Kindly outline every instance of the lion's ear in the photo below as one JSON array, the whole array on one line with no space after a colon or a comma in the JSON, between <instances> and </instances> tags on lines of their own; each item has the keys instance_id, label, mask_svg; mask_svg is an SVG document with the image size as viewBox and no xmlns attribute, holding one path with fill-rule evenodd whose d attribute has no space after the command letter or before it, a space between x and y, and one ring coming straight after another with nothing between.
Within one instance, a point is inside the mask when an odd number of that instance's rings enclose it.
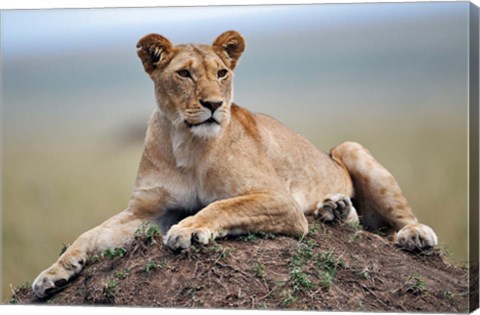
<instances>
[{"instance_id":1,"label":"lion's ear","mask_svg":"<svg viewBox=\"0 0 480 315\"><path fill-rule=\"evenodd\" d=\"M156 34L149 34L140 39L137 45L137 53L140 58L147 73L150 74L156 69L160 69L164 66L169 62L173 55L173 46L171 42L163 36Z\"/></svg>"},{"instance_id":2,"label":"lion's ear","mask_svg":"<svg viewBox=\"0 0 480 315\"><path fill-rule=\"evenodd\" d=\"M236 31L227 31L217 37L212 46L214 50L231 69L234 69L239 59L245 48L245 41L242 35Z\"/></svg>"}]
</instances>

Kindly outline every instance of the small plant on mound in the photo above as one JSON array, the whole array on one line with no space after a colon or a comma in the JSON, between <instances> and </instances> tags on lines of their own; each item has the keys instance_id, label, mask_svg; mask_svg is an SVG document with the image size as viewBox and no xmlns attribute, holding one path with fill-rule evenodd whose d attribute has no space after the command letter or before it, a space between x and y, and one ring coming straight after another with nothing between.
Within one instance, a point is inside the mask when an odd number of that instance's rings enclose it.
<instances>
[{"instance_id":1,"label":"small plant on mound","mask_svg":"<svg viewBox=\"0 0 480 315\"><path fill-rule=\"evenodd\" d=\"M150 273L150 271L166 267L167 266L167 262L165 259L164 261L160 263L153 260L149 260L143 269L146 273Z\"/></svg>"},{"instance_id":2,"label":"small plant on mound","mask_svg":"<svg viewBox=\"0 0 480 315\"><path fill-rule=\"evenodd\" d=\"M428 289L427 289L425 281L421 276L417 275L408 275L408 280L406 284L406 288L407 292L411 292L416 295L420 295L428 293Z\"/></svg>"},{"instance_id":3,"label":"small plant on mound","mask_svg":"<svg viewBox=\"0 0 480 315\"><path fill-rule=\"evenodd\" d=\"M27 281L26 281L19 287L13 287L11 284L10 287L12 292L12 296L10 300L7 302L10 304L17 304L18 302L16 297L17 293L21 290L30 290L31 286L31 283Z\"/></svg>"},{"instance_id":4,"label":"small plant on mound","mask_svg":"<svg viewBox=\"0 0 480 315\"><path fill-rule=\"evenodd\" d=\"M126 268L122 271L118 271L114 272L114 277L120 280L122 280L128 277L129 273L130 272L128 268Z\"/></svg>"},{"instance_id":5,"label":"small plant on mound","mask_svg":"<svg viewBox=\"0 0 480 315\"><path fill-rule=\"evenodd\" d=\"M446 298L451 299L455 296L454 295L451 291L446 290L448 291L443 291L442 294L442 296Z\"/></svg>"},{"instance_id":6,"label":"small plant on mound","mask_svg":"<svg viewBox=\"0 0 480 315\"><path fill-rule=\"evenodd\" d=\"M362 231L364 230L360 229L355 229L355 231L349 238L348 242L350 243L360 240L362 237Z\"/></svg>"},{"instance_id":7,"label":"small plant on mound","mask_svg":"<svg viewBox=\"0 0 480 315\"><path fill-rule=\"evenodd\" d=\"M127 250L125 247L121 247L119 248L114 248L112 249L108 248L101 252L101 256L104 257L108 257L106 258L112 259L116 257L124 257L127 252Z\"/></svg>"},{"instance_id":8,"label":"small plant on mound","mask_svg":"<svg viewBox=\"0 0 480 315\"><path fill-rule=\"evenodd\" d=\"M253 268L252 269L253 272L256 277L261 280L265 280L265 267L262 263L257 260L255 263Z\"/></svg>"},{"instance_id":9,"label":"small plant on mound","mask_svg":"<svg viewBox=\"0 0 480 315\"><path fill-rule=\"evenodd\" d=\"M277 237L275 234L262 232L253 233L249 232L248 234L240 236L239 237L238 239L247 242L255 242L261 239L269 239L273 240L277 238Z\"/></svg>"},{"instance_id":10,"label":"small plant on mound","mask_svg":"<svg viewBox=\"0 0 480 315\"><path fill-rule=\"evenodd\" d=\"M161 232L159 226L150 222L144 222L136 231L134 235L136 238L140 238L144 240L144 242L148 245L156 244L156 238L160 236Z\"/></svg>"},{"instance_id":11,"label":"small plant on mound","mask_svg":"<svg viewBox=\"0 0 480 315\"><path fill-rule=\"evenodd\" d=\"M307 239L303 239L302 241L298 243L298 246L297 251L293 257L292 256L291 266L296 267L300 267L304 266L307 262L311 260L313 256L313 248L317 246L317 244L312 240Z\"/></svg>"},{"instance_id":12,"label":"small plant on mound","mask_svg":"<svg viewBox=\"0 0 480 315\"><path fill-rule=\"evenodd\" d=\"M209 249L217 254L217 258L220 259L226 258L230 256L232 249L230 248L225 248L220 244L217 243L213 243L213 245L209 247Z\"/></svg>"},{"instance_id":13,"label":"small plant on mound","mask_svg":"<svg viewBox=\"0 0 480 315\"><path fill-rule=\"evenodd\" d=\"M292 294L291 290L287 290L283 292L282 305L284 306L288 306L296 302L297 298L296 296L292 295Z\"/></svg>"},{"instance_id":14,"label":"small plant on mound","mask_svg":"<svg viewBox=\"0 0 480 315\"><path fill-rule=\"evenodd\" d=\"M318 277L321 284L325 287L329 288L333 283L333 281L339 268L345 265L343 259L337 258L333 255L333 251L325 251L327 252L322 252L315 255L314 260L314 264L318 271Z\"/></svg>"},{"instance_id":15,"label":"small plant on mound","mask_svg":"<svg viewBox=\"0 0 480 315\"><path fill-rule=\"evenodd\" d=\"M307 235L308 236L313 236L317 234L320 230L323 230L323 234L325 234L325 229L323 225L323 224L316 223L312 223L309 227L309 229Z\"/></svg>"},{"instance_id":16,"label":"small plant on mound","mask_svg":"<svg viewBox=\"0 0 480 315\"><path fill-rule=\"evenodd\" d=\"M362 279L370 279L371 277L369 270L369 268L368 266L362 269L351 269L354 274Z\"/></svg>"},{"instance_id":17,"label":"small plant on mound","mask_svg":"<svg viewBox=\"0 0 480 315\"><path fill-rule=\"evenodd\" d=\"M360 221L354 221L350 223L347 224L355 230L360 231L364 229L363 226Z\"/></svg>"},{"instance_id":18,"label":"small plant on mound","mask_svg":"<svg viewBox=\"0 0 480 315\"><path fill-rule=\"evenodd\" d=\"M118 282L114 279L112 279L104 285L103 289L103 293L106 298L111 299L115 298L115 297L117 290Z\"/></svg>"},{"instance_id":19,"label":"small plant on mound","mask_svg":"<svg viewBox=\"0 0 480 315\"><path fill-rule=\"evenodd\" d=\"M296 294L304 292L313 289L314 285L308 274L304 270L305 265L309 263L313 256L313 248L318 245L313 241L305 238L298 242L298 247L296 252L293 256L290 264L289 281L293 289L292 291L288 290L284 295L283 303L281 304L288 305L292 303L296 300Z\"/></svg>"},{"instance_id":20,"label":"small plant on mound","mask_svg":"<svg viewBox=\"0 0 480 315\"><path fill-rule=\"evenodd\" d=\"M314 285L310 278L308 274L304 273L300 268L293 268L290 272L290 279L292 283L293 287L294 293L303 292L312 289Z\"/></svg>"}]
</instances>

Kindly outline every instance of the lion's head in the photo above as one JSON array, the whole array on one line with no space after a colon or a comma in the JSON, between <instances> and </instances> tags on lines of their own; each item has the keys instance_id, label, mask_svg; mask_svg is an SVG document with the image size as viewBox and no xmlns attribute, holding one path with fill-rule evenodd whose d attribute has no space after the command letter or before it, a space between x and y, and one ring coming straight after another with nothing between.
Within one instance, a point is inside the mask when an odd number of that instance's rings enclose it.
<instances>
[{"instance_id":1,"label":"lion's head","mask_svg":"<svg viewBox=\"0 0 480 315\"><path fill-rule=\"evenodd\" d=\"M138 53L146 71L154 82L157 101L161 112L176 126L186 127L195 135L203 137L212 137L218 134L223 124L227 123L230 118L230 109L232 101L233 91L232 83L233 79L233 70L245 47L245 42L241 34L235 31L227 31L219 36L211 45L198 45L194 44L173 46L169 40L159 34L149 34L140 39L137 45Z\"/></svg>"}]
</instances>

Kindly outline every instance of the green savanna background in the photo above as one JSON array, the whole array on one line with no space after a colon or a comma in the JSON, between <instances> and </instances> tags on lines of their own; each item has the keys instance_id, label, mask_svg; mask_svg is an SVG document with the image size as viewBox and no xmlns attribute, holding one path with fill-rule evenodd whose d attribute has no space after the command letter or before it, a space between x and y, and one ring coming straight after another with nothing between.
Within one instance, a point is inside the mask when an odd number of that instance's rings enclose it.
<instances>
[{"instance_id":1,"label":"green savanna background","mask_svg":"<svg viewBox=\"0 0 480 315\"><path fill-rule=\"evenodd\" d=\"M436 231L443 247L459 262L467 260L467 206L468 74L467 51L468 2L436 3L420 3L166 8L3 11L1 17L2 107L2 299L8 301L10 288L31 280L58 257L62 245L71 243L77 236L125 208L129 199L142 149L144 133L148 117L155 107L152 83L144 72L136 53L136 41L146 33L158 32L176 43L194 42L210 43L222 32L234 28L246 37L247 48L236 71L235 102L251 110L270 114L309 139L320 149L326 151L344 141L358 141L368 148L394 175L418 218Z\"/></svg>"}]
</instances>

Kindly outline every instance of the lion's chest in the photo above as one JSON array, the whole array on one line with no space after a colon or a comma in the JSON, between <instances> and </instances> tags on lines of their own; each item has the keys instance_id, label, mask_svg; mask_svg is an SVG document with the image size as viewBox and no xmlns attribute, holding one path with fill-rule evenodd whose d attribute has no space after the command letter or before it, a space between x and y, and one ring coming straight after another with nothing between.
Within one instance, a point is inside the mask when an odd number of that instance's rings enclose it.
<instances>
[{"instance_id":1,"label":"lion's chest","mask_svg":"<svg viewBox=\"0 0 480 315\"><path fill-rule=\"evenodd\" d=\"M234 197L241 194L238 192L239 182L232 179L231 172L215 169L215 167L204 170L202 170L200 166L196 168L189 171L188 180L183 182L188 182L188 186L185 187L184 196L188 196L188 203L190 204L194 203L202 208L218 200Z\"/></svg>"},{"instance_id":2,"label":"lion's chest","mask_svg":"<svg viewBox=\"0 0 480 315\"><path fill-rule=\"evenodd\" d=\"M231 187L218 177L213 175L215 172L205 170L190 168L178 168L179 171L177 175L168 179L164 185L170 193L173 198L173 204L168 208L178 208L186 210L190 212L195 212L218 200L224 199L230 197Z\"/></svg>"}]
</instances>

